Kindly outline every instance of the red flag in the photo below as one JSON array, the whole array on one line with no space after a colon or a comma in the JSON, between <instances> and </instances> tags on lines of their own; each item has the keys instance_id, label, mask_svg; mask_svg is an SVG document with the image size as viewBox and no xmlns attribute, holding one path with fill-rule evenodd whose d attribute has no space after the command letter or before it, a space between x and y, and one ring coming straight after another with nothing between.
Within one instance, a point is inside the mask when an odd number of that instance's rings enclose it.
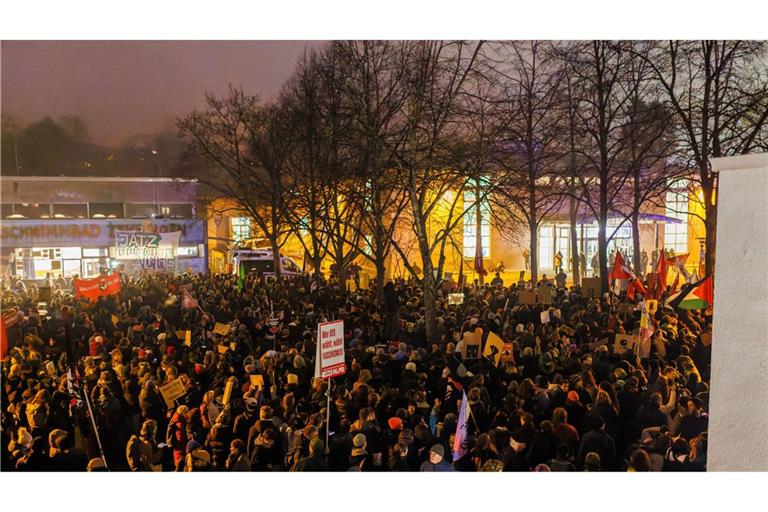
<instances>
[{"instance_id":1,"label":"red flag","mask_svg":"<svg viewBox=\"0 0 768 512\"><path fill-rule=\"evenodd\" d=\"M182 291L182 307L185 309L194 309L198 307L198 302L194 299L185 287Z\"/></svg>"},{"instance_id":2,"label":"red flag","mask_svg":"<svg viewBox=\"0 0 768 512\"><path fill-rule=\"evenodd\" d=\"M648 292L640 280L635 278L636 279L631 280L628 286L627 291L627 295L628 299L634 301L636 292L640 294L644 297L648 297Z\"/></svg>"},{"instance_id":3,"label":"red flag","mask_svg":"<svg viewBox=\"0 0 768 512\"><path fill-rule=\"evenodd\" d=\"M609 280L612 281L615 279L630 279L634 276L630 269L626 266L625 262L621 253L617 251L616 254L613 268L609 276Z\"/></svg>"},{"instance_id":4,"label":"red flag","mask_svg":"<svg viewBox=\"0 0 768 512\"><path fill-rule=\"evenodd\" d=\"M709 276L691 292L705 301L711 307L713 303L713 283L712 276Z\"/></svg>"},{"instance_id":5,"label":"red flag","mask_svg":"<svg viewBox=\"0 0 768 512\"><path fill-rule=\"evenodd\" d=\"M476 252L474 264L474 269L476 273L482 276L486 276L487 272L484 268L482 250L482 246L476 246Z\"/></svg>"},{"instance_id":6,"label":"red flag","mask_svg":"<svg viewBox=\"0 0 768 512\"><path fill-rule=\"evenodd\" d=\"M97 301L99 297L112 295L120 292L121 288L121 283L119 274L112 274L89 279L75 279L74 283L75 289L75 297L86 297L93 302Z\"/></svg>"},{"instance_id":7,"label":"red flag","mask_svg":"<svg viewBox=\"0 0 768 512\"><path fill-rule=\"evenodd\" d=\"M658 300L665 291L667 284L668 267L669 261L663 249L662 248L661 254L658 260L656 271L656 281L654 289L655 296Z\"/></svg>"}]
</instances>

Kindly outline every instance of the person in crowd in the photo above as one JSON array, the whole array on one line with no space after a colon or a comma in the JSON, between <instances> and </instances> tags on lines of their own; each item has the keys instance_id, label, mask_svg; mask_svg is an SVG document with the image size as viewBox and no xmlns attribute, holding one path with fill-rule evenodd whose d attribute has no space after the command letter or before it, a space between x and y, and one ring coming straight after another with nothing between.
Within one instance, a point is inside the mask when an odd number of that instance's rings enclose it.
<instances>
[{"instance_id":1,"label":"person in crowd","mask_svg":"<svg viewBox=\"0 0 768 512\"><path fill-rule=\"evenodd\" d=\"M71 281L63 278L53 283L46 319L36 313L37 287L18 285L18 278L2 277L2 309L14 311L19 321L8 333L8 350L2 361L2 465L10 471L78 470L97 471L521 471L626 470L699 471L706 468L710 355L700 336L711 329L711 311L661 309L652 318L657 338L648 357L614 353L613 343L600 343L618 333L639 333L640 313L617 314L615 305L628 299L610 292L601 297L584 297L578 284L546 280L548 304L519 304L520 285L505 286L500 276L486 284L445 281L436 298L435 328L430 330L420 283L399 278L385 283L383 290L348 290L339 283L316 274L275 278L250 274L239 287L235 275L121 275L121 292L92 302L75 296ZM319 322L344 320L345 373L332 380L313 379ZM491 331L506 345L501 358L483 356ZM479 331L479 350L468 357L467 332ZM466 428L460 451L454 458L454 437ZM465 395L470 413L463 424L458 420ZM449 304L448 294L458 292L466 297L461 304ZM184 293L192 295L200 307L184 308ZM551 320L542 324L545 309Z\"/></svg>"}]
</instances>

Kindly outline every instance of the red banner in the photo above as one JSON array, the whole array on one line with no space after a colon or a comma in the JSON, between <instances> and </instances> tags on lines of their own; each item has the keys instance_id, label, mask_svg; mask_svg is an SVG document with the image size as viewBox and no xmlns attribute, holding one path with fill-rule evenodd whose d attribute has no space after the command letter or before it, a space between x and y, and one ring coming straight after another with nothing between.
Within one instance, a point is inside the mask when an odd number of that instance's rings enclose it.
<instances>
[{"instance_id":1,"label":"red banner","mask_svg":"<svg viewBox=\"0 0 768 512\"><path fill-rule=\"evenodd\" d=\"M112 295L120 292L121 288L120 276L117 274L113 274L89 279L76 279L74 282L76 297L83 297L87 298L93 302L97 301L99 297Z\"/></svg>"}]
</instances>

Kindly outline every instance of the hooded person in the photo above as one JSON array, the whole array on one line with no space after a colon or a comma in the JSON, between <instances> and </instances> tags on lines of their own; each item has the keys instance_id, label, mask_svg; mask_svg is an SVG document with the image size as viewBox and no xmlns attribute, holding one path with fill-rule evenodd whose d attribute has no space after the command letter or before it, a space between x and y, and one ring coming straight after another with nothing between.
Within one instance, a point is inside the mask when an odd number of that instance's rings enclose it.
<instances>
[{"instance_id":1,"label":"hooded person","mask_svg":"<svg viewBox=\"0 0 768 512\"><path fill-rule=\"evenodd\" d=\"M163 449L157 447L156 434L157 436L157 422L154 420L145 420L138 435L132 435L129 440L126 447L126 457L130 471L158 471L161 469L159 465L163 455Z\"/></svg>"},{"instance_id":2,"label":"hooded person","mask_svg":"<svg viewBox=\"0 0 768 512\"><path fill-rule=\"evenodd\" d=\"M353 447L350 456L350 468L357 468L357 470L365 472L372 471L375 469L373 458L367 451L367 442L366 435L362 433L359 433L354 436L352 441Z\"/></svg>"}]
</instances>

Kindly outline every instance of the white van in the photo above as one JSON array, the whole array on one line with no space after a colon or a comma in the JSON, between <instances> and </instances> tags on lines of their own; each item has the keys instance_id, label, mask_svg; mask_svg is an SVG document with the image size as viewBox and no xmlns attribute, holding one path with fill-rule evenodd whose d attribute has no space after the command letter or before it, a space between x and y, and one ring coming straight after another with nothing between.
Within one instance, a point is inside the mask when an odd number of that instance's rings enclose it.
<instances>
[{"instance_id":1,"label":"white van","mask_svg":"<svg viewBox=\"0 0 768 512\"><path fill-rule=\"evenodd\" d=\"M271 249L259 248L255 248L246 243L237 246L232 250L233 260L232 270L236 276L242 263L246 274L275 275L273 253ZM284 276L294 276L302 273L300 268L292 258L285 256L280 256L281 274Z\"/></svg>"}]
</instances>

